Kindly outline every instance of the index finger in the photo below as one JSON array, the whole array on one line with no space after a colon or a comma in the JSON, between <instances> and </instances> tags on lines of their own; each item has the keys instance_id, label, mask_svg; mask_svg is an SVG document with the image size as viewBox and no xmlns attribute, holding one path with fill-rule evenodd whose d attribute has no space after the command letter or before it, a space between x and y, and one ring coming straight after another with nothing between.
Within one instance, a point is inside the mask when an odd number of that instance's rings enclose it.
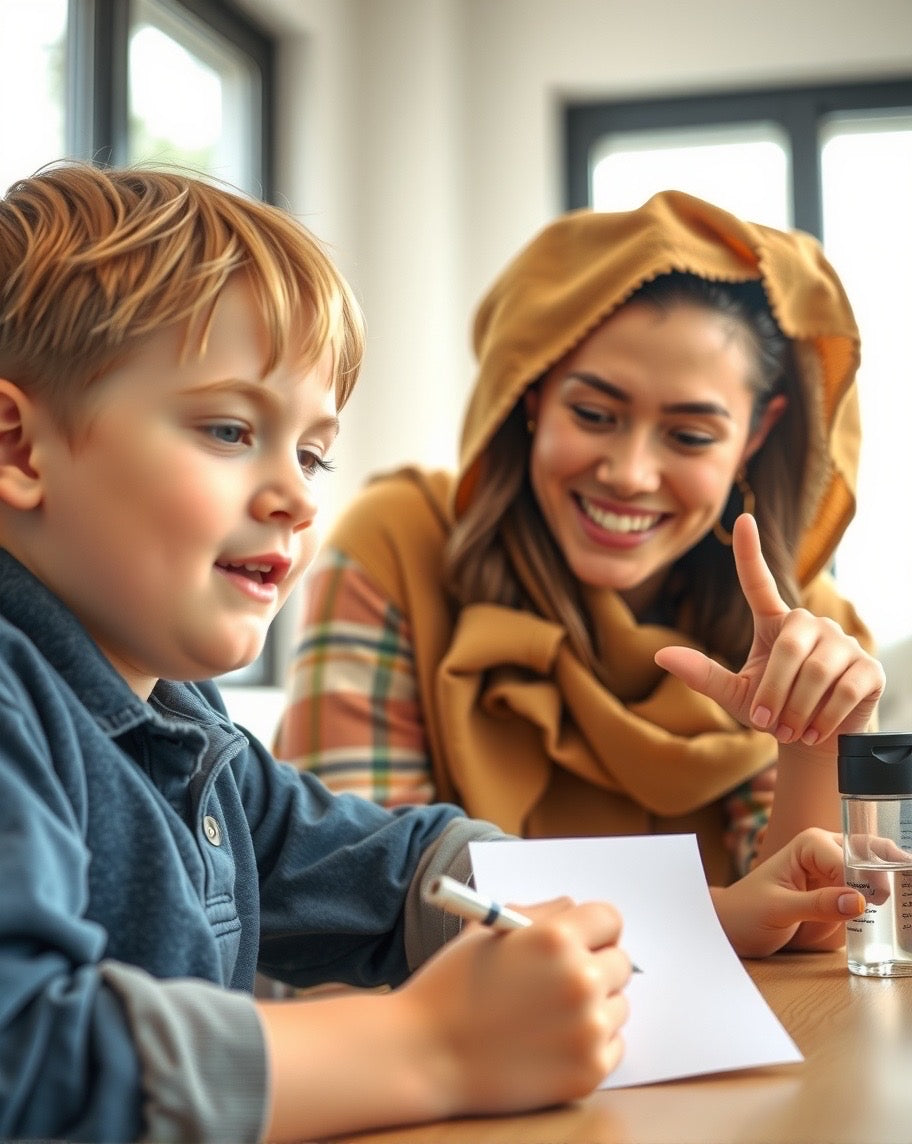
<instances>
[{"instance_id":1,"label":"index finger","mask_svg":"<svg viewBox=\"0 0 912 1144\"><path fill-rule=\"evenodd\" d=\"M734 521L732 545L738 579L753 616L777 616L787 613L789 609L779 592L775 580L766 563L762 553L757 525L753 515L744 512Z\"/></svg>"},{"instance_id":2,"label":"index finger","mask_svg":"<svg viewBox=\"0 0 912 1144\"><path fill-rule=\"evenodd\" d=\"M580 939L592 950L617 945L623 928L623 920L618 910L611 904L604 901L593 900L579 903L566 912L561 919L562 924L573 929Z\"/></svg>"}]
</instances>

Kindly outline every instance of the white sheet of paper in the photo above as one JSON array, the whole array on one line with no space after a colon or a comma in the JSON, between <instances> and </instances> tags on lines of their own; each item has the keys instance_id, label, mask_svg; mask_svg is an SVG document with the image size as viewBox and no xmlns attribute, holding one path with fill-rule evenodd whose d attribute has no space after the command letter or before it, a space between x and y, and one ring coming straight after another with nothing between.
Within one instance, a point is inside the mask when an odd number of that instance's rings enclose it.
<instances>
[{"instance_id":1,"label":"white sheet of paper","mask_svg":"<svg viewBox=\"0 0 912 1144\"><path fill-rule=\"evenodd\" d=\"M624 920L621 944L642 972L633 974L627 989L631 1013L623 1031L627 1049L619 1068L602 1083L605 1088L627 1087L688 1076L803 1060L802 1055L752 981L725 936L712 904L694 835L679 835L474 842L469 845L477 890L498 901L520 907L566 894L578 901L607 900L618 908Z\"/></svg>"}]
</instances>

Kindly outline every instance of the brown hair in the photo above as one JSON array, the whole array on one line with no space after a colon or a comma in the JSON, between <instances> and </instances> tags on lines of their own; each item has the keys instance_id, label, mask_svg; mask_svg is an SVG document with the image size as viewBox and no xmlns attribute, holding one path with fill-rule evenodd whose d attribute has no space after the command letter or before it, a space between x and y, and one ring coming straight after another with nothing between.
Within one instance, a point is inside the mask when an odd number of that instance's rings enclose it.
<instances>
[{"instance_id":1,"label":"brown hair","mask_svg":"<svg viewBox=\"0 0 912 1144\"><path fill-rule=\"evenodd\" d=\"M601 676L596 636L584 602L582 588L566 564L539 509L528 475L530 442L521 400L498 428L483 456L471 500L452 532L445 557L450 590L461 605L483 601L539 611L509 558L511 544L522 554L540 598L549 600L575 651ZM790 343L773 318L760 281L712 282L689 273L673 272L644 283L631 298L664 310L687 302L732 319L749 342L755 367L747 381L754 394L753 429L773 394L786 394L789 406L749 464L746 476L756 495L756 515L764 554L785 600L794 606L800 597L795 577L795 557L802 524L800 509L807 457L807 410ZM661 622L676 623L733 666L740 666L749 649L752 631L751 615L737 581L732 553L710 533L680 558L668 579ZM731 501L722 519L729 524L740 507Z\"/></svg>"},{"instance_id":2,"label":"brown hair","mask_svg":"<svg viewBox=\"0 0 912 1144\"><path fill-rule=\"evenodd\" d=\"M0 374L46 402L61 425L71 430L77 419L81 394L146 336L166 326L187 322L187 337L204 353L214 305L231 277L242 272L249 280L270 346L265 373L290 354L310 365L329 345L333 356L333 376L339 407L347 400L357 376L363 351L363 320L351 290L317 239L286 212L185 172L139 168L103 169L78 162L50 166L12 185L0 203Z\"/></svg>"}]
</instances>

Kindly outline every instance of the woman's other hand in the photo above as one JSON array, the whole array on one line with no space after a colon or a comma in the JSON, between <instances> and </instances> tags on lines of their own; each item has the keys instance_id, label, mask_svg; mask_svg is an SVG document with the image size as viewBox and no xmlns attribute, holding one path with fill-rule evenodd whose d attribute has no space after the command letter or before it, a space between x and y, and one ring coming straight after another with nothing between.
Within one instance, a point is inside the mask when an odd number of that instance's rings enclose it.
<instances>
[{"instance_id":1,"label":"woman's other hand","mask_svg":"<svg viewBox=\"0 0 912 1144\"><path fill-rule=\"evenodd\" d=\"M727 887L711 889L714 905L727 936L738 954L747 957L764 957L783 948L811 950L837 949L844 945L844 923L864 912L865 902L863 895L845 883L841 835L816 828L808 828L738 881Z\"/></svg>"}]
</instances>

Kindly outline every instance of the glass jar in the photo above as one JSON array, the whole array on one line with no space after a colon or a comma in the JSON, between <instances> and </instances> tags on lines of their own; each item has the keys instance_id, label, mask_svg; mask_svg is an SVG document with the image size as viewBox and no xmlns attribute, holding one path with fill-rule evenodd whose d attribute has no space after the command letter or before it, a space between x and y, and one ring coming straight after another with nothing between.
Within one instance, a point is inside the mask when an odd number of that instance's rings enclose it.
<instances>
[{"instance_id":1,"label":"glass jar","mask_svg":"<svg viewBox=\"0 0 912 1144\"><path fill-rule=\"evenodd\" d=\"M874 732L839 736L838 781L842 804L843 841L846 882L865 896L866 910L846 925L846 946L849 971L862 976L888 977L912 975L912 733Z\"/></svg>"}]
</instances>

